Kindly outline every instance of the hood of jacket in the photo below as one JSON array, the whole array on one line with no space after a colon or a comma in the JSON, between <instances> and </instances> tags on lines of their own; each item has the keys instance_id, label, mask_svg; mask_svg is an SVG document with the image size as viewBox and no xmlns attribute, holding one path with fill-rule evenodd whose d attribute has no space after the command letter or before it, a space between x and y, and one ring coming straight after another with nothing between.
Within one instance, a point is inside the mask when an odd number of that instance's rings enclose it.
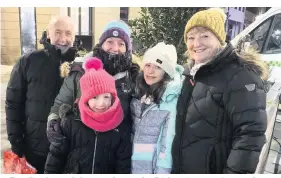
<instances>
[{"instance_id":1,"label":"hood of jacket","mask_svg":"<svg viewBox=\"0 0 281 178\"><path fill-rule=\"evenodd\" d=\"M81 65L82 66L85 61L89 58L93 56L93 52L92 51L90 52L83 57L77 57L73 60L75 61L68 62L70 61L67 61L61 64L60 71L62 72L60 73L61 77L66 77L68 76L70 71L71 65L72 64L75 62L76 63L80 63Z\"/></svg>"},{"instance_id":2,"label":"hood of jacket","mask_svg":"<svg viewBox=\"0 0 281 178\"><path fill-rule=\"evenodd\" d=\"M163 93L162 100L165 102L169 102L171 101L179 95L181 91L182 85L183 79L184 81L184 76L182 75L184 71L184 68L180 65L176 65L176 72L173 80L172 80L168 83L167 84L165 92Z\"/></svg>"}]
</instances>

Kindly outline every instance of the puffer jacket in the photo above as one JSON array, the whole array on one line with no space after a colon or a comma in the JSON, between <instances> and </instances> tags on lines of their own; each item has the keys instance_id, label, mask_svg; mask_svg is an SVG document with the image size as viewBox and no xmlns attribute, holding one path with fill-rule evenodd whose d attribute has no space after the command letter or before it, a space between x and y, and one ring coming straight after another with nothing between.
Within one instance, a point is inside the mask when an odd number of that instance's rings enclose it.
<instances>
[{"instance_id":1,"label":"puffer jacket","mask_svg":"<svg viewBox=\"0 0 281 178\"><path fill-rule=\"evenodd\" d=\"M67 174L129 174L131 171L131 166L132 144L130 138L130 134L126 125L122 122L119 126L112 130L105 132L97 132L88 127L82 122L77 109L72 109L70 105L61 105L59 114L62 119L60 124L66 139L59 143L51 143L50 149L45 166L45 174L56 174L60 173Z\"/></svg>"},{"instance_id":2,"label":"puffer jacket","mask_svg":"<svg viewBox=\"0 0 281 178\"><path fill-rule=\"evenodd\" d=\"M26 54L21 57L14 66L11 75L7 88L6 95L6 121L8 138L12 146L12 150L17 154L21 155L29 152L41 156L47 156L49 149L49 143L46 134L47 118L55 98L58 93L63 82L63 79L60 75L60 66L62 62L74 60L75 49L71 59L70 55L66 58L59 53L61 52L57 50L50 44L46 42L44 49L34 51Z\"/></svg>"},{"instance_id":3,"label":"puffer jacket","mask_svg":"<svg viewBox=\"0 0 281 178\"><path fill-rule=\"evenodd\" d=\"M139 99L134 98L131 103L131 110L133 121L133 131L134 135L133 144L132 167L132 174L170 174L172 166L172 158L171 151L173 139L175 134L176 112L176 104L181 90L183 78L182 72L184 71L183 67L178 65L176 68L177 72L173 80L168 83L165 92L164 92L159 105L152 103L149 107L142 111L142 105L143 105Z\"/></svg>"},{"instance_id":4,"label":"puffer jacket","mask_svg":"<svg viewBox=\"0 0 281 178\"><path fill-rule=\"evenodd\" d=\"M262 79L266 79L267 73L267 69L262 61L258 60L255 55L246 54L238 56L230 43L215 59L201 67L196 73L193 79L188 70L185 73L186 77L177 106L177 112L176 135L174 139L172 152L173 156L173 168L172 173L191 174L197 174L214 173L218 174L227 173L254 173L259 160L261 150L266 140L264 133L267 127L266 96Z\"/></svg>"}]
</instances>

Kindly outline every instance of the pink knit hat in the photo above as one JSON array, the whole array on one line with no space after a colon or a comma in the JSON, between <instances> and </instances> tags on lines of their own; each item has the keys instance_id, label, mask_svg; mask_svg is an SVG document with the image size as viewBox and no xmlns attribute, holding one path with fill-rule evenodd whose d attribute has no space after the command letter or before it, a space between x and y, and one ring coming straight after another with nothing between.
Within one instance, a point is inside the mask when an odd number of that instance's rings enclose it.
<instances>
[{"instance_id":1,"label":"pink knit hat","mask_svg":"<svg viewBox=\"0 0 281 178\"><path fill-rule=\"evenodd\" d=\"M124 115L119 98L118 98L116 89L115 84L115 79L105 71L102 67L102 62L97 58L91 58L85 62L85 66L84 64L85 74L80 78L81 97L79 101L79 108L81 120L85 125L94 130L101 132L105 132L113 129L117 127L123 121ZM102 113L96 113L90 109L88 105L88 101L92 98L98 95L105 93L111 93L113 97L113 103L111 107L106 111Z\"/></svg>"},{"instance_id":2,"label":"pink knit hat","mask_svg":"<svg viewBox=\"0 0 281 178\"><path fill-rule=\"evenodd\" d=\"M83 66L85 70L85 74L81 77L80 81L80 85L82 96L87 101L97 95L105 93L111 93L115 99L116 95L117 97L117 93L115 83L115 79L103 69L103 65L100 59L94 57L87 60L84 66Z\"/></svg>"}]
</instances>

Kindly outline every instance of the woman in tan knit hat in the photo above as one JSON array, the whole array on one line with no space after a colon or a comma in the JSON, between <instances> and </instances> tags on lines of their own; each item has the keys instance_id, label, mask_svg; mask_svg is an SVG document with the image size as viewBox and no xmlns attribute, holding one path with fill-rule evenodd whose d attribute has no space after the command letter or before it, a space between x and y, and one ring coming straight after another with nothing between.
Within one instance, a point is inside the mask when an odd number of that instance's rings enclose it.
<instances>
[{"instance_id":1,"label":"woman in tan knit hat","mask_svg":"<svg viewBox=\"0 0 281 178\"><path fill-rule=\"evenodd\" d=\"M226 33L225 32L225 14L221 9L214 8L201 11L192 16L187 23L184 34L184 39L187 46L188 61L189 67L184 73L185 77L181 94L178 100L177 109L176 135L174 139L172 152L173 160L173 164L172 173L182 173L186 174L199 173L254 173L259 160L259 156L266 139L264 134L267 127L266 100L266 94L264 90L263 81L267 79L268 73L267 66L258 57L255 53L242 52L238 53L231 44L225 44Z\"/></svg>"}]
</instances>

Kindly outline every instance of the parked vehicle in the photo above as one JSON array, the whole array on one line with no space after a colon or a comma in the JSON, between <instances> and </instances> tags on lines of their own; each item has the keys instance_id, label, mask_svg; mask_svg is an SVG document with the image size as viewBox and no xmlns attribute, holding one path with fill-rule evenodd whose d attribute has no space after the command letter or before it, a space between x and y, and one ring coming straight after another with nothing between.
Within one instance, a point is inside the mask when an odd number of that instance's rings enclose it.
<instances>
[{"instance_id":1,"label":"parked vehicle","mask_svg":"<svg viewBox=\"0 0 281 178\"><path fill-rule=\"evenodd\" d=\"M269 81L274 82L281 82L281 8L271 8L265 13L257 17L255 21L246 28L230 42L235 46L240 45L240 40L244 38L246 40L244 45L251 45L257 49L257 51L261 54L261 58L265 61L269 63L271 71L271 75L270 76Z\"/></svg>"}]
</instances>

